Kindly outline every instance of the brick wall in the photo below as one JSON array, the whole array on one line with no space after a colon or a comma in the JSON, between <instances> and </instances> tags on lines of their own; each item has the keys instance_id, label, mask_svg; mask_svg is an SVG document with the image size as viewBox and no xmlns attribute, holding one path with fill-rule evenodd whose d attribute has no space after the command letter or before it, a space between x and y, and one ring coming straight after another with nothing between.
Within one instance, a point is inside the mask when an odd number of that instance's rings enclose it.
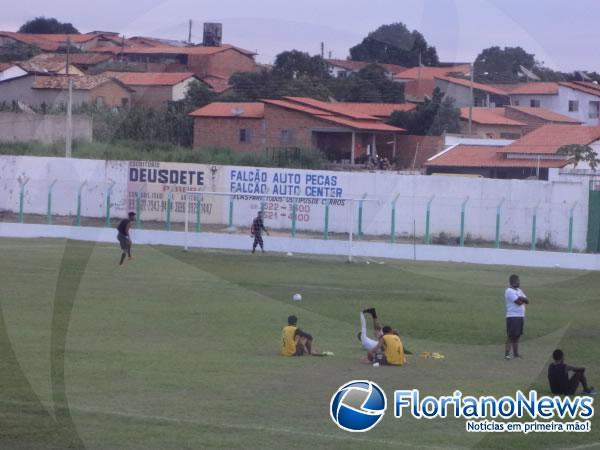
<instances>
[{"instance_id":1,"label":"brick wall","mask_svg":"<svg viewBox=\"0 0 600 450\"><path fill-rule=\"evenodd\" d=\"M132 104L155 108L160 108L165 107L168 101L172 100L172 86L138 86L132 85L131 87L135 92L132 97Z\"/></svg>"},{"instance_id":2,"label":"brick wall","mask_svg":"<svg viewBox=\"0 0 600 450\"><path fill-rule=\"evenodd\" d=\"M444 138L441 136L428 136L406 135L400 135L397 139L397 144L398 166L402 169L411 169L413 164L416 150L418 144L418 151L415 165L415 169L421 169L425 161L432 156L442 151Z\"/></svg>"},{"instance_id":3,"label":"brick wall","mask_svg":"<svg viewBox=\"0 0 600 450\"><path fill-rule=\"evenodd\" d=\"M204 147L213 146L227 148L240 152L246 152L251 151L255 152L260 151L264 148L262 137L262 119L222 118L210 118L196 117L194 120L194 147ZM250 142L246 143L240 143L240 129L245 129L249 130L250 138Z\"/></svg>"},{"instance_id":4,"label":"brick wall","mask_svg":"<svg viewBox=\"0 0 600 450\"><path fill-rule=\"evenodd\" d=\"M524 126L506 125L485 125L474 123L472 125L472 132L475 137L498 139L519 139L524 133ZM460 127L461 125L461 133L467 135L468 133L468 120L461 120ZM511 134L516 135L511 137L503 137L507 134Z\"/></svg>"},{"instance_id":5,"label":"brick wall","mask_svg":"<svg viewBox=\"0 0 600 450\"><path fill-rule=\"evenodd\" d=\"M104 104L113 107L117 107L122 105L122 99L127 99L128 102L131 102L131 92L126 89L117 83L110 81L89 91L90 102L94 103L98 97L104 97Z\"/></svg>"},{"instance_id":6,"label":"brick wall","mask_svg":"<svg viewBox=\"0 0 600 450\"><path fill-rule=\"evenodd\" d=\"M229 78L233 73L240 72L248 72L256 70L256 64L253 58L245 55L235 50L230 49L211 55L190 55L188 59L188 66L191 71L201 78L211 74L217 74Z\"/></svg>"}]
</instances>

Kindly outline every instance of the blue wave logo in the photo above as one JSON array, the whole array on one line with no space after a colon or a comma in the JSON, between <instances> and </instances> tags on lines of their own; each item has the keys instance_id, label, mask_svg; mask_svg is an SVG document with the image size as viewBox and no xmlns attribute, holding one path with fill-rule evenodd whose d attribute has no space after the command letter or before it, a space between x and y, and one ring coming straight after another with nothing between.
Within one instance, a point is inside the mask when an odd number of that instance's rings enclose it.
<instances>
[{"instance_id":1,"label":"blue wave logo","mask_svg":"<svg viewBox=\"0 0 600 450\"><path fill-rule=\"evenodd\" d=\"M330 404L330 414L332 419L337 426L342 429L351 432L366 432L373 428L384 416L387 406L387 400L384 392L376 383L366 380L354 380L340 387L332 397Z\"/></svg>"}]
</instances>

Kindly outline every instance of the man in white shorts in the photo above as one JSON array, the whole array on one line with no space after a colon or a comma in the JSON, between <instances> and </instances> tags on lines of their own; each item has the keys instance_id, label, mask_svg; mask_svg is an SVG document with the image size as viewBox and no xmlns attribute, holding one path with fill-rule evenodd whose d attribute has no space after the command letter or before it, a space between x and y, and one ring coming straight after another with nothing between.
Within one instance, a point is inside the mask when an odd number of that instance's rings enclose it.
<instances>
[{"instance_id":1,"label":"man in white shorts","mask_svg":"<svg viewBox=\"0 0 600 450\"><path fill-rule=\"evenodd\" d=\"M379 341L384 334L382 326L377 316L375 308L368 308L359 313L361 326L361 330L356 336L366 350L369 352L379 345ZM367 335L367 330L365 314L371 314L373 318L373 323L374 339L369 338ZM392 334L399 336L399 333L397 329L392 329ZM411 355L412 353L404 347L404 353Z\"/></svg>"}]
</instances>

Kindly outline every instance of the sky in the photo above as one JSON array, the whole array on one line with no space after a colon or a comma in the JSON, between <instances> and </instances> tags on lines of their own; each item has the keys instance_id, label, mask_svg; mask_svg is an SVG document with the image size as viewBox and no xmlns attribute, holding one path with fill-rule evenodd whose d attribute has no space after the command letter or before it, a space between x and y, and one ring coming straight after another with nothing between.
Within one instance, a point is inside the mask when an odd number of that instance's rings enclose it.
<instances>
[{"instance_id":1,"label":"sky","mask_svg":"<svg viewBox=\"0 0 600 450\"><path fill-rule=\"evenodd\" d=\"M106 0L91 3L69 0L21 0L5 4L0 15L0 30L15 31L24 22L37 16L54 17L63 22L70 22L83 32L95 30L117 31L128 36L138 35L187 40L189 18L193 21L193 41L202 42L202 22L223 22L223 41L257 52L257 61L270 63L283 50L297 49L314 54L320 53L320 44L324 41L326 56L331 52L334 58L347 58L350 47L359 43L367 34L383 24L400 22L423 33L429 44L435 46L442 61L468 62L473 60L482 49L492 46L521 46L549 67L565 71L580 70L600 70L600 25L600 1L594 0L297 0Z\"/></svg>"}]
</instances>

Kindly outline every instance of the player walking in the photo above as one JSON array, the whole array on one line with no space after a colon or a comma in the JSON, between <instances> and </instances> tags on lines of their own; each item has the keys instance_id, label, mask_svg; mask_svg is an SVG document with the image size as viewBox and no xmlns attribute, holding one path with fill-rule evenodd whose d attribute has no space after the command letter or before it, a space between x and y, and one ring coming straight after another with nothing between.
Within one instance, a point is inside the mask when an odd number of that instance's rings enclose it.
<instances>
[{"instance_id":1,"label":"player walking","mask_svg":"<svg viewBox=\"0 0 600 450\"><path fill-rule=\"evenodd\" d=\"M262 211L258 211L257 216L254 218L251 229L251 236L254 237L254 240L252 248L252 253L256 253L255 252L257 245L259 245L263 253L265 252L263 243L262 234L263 230L268 236L270 232L265 228L263 220L263 215Z\"/></svg>"},{"instance_id":2,"label":"player walking","mask_svg":"<svg viewBox=\"0 0 600 450\"><path fill-rule=\"evenodd\" d=\"M122 253L119 265L122 265L127 255L129 260L132 260L131 252L132 240L131 242L130 231L131 225L136 215L133 211L128 213L128 218L121 220L117 227L118 233L117 238L119 242Z\"/></svg>"}]
</instances>

